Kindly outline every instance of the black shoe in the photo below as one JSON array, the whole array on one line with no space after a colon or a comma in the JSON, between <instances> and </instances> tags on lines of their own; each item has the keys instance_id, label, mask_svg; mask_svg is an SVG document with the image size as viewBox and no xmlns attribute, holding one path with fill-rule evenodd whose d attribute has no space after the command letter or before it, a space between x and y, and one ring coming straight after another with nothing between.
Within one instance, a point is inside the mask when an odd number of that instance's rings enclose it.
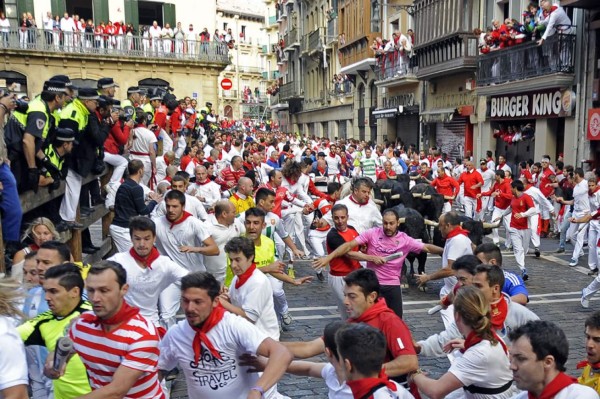
<instances>
[{"instance_id":1,"label":"black shoe","mask_svg":"<svg viewBox=\"0 0 600 399\"><path fill-rule=\"evenodd\" d=\"M319 281L323 282L325 280L324 276L322 272L317 272L317 277Z\"/></svg>"},{"instance_id":2,"label":"black shoe","mask_svg":"<svg viewBox=\"0 0 600 399\"><path fill-rule=\"evenodd\" d=\"M560 247L554 252L557 253L563 253L565 252L565 248Z\"/></svg>"},{"instance_id":3,"label":"black shoe","mask_svg":"<svg viewBox=\"0 0 600 399\"><path fill-rule=\"evenodd\" d=\"M539 248L535 248L535 257L538 258L539 258L541 253L540 252Z\"/></svg>"},{"instance_id":4,"label":"black shoe","mask_svg":"<svg viewBox=\"0 0 600 399\"><path fill-rule=\"evenodd\" d=\"M98 251L99 249L99 248L92 246L84 246L82 249L82 251L83 253L92 254Z\"/></svg>"},{"instance_id":5,"label":"black shoe","mask_svg":"<svg viewBox=\"0 0 600 399\"><path fill-rule=\"evenodd\" d=\"M592 269L589 273L588 271L588 276L593 276L598 274L599 270L598 268L596 268Z\"/></svg>"}]
</instances>

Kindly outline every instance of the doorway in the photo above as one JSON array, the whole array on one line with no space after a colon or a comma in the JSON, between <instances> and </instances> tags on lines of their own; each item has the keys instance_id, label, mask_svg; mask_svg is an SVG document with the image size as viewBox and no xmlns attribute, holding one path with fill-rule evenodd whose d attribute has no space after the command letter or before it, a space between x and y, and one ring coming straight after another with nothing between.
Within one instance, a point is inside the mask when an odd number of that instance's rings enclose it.
<instances>
[{"instance_id":1,"label":"doorway","mask_svg":"<svg viewBox=\"0 0 600 399\"><path fill-rule=\"evenodd\" d=\"M143 1L138 1L139 19L139 25L151 26L155 20L158 24L161 28L163 25L163 2Z\"/></svg>"},{"instance_id":2,"label":"doorway","mask_svg":"<svg viewBox=\"0 0 600 399\"><path fill-rule=\"evenodd\" d=\"M93 10L93 0L66 0L66 12L70 15L79 15L80 19L84 21L91 19L93 19L95 24L99 24L101 22L94 20ZM102 22L107 22L106 20Z\"/></svg>"}]
</instances>

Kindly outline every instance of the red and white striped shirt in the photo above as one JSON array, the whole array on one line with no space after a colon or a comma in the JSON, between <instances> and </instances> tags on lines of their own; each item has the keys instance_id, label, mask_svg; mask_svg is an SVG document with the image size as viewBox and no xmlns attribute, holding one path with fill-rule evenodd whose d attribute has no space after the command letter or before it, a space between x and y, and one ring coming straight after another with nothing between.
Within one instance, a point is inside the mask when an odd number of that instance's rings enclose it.
<instances>
[{"instance_id":1,"label":"red and white striped shirt","mask_svg":"<svg viewBox=\"0 0 600 399\"><path fill-rule=\"evenodd\" d=\"M96 316L91 312L86 312L73 324L69 334L74 344L74 348L86 367L90 384L93 390L99 389L107 385L113 380L113 376L119 366L123 366L144 372L128 392L125 398L164 399L164 394L158 380L158 363L159 351L158 347L159 339L155 325L139 314L109 333L105 332L102 327L91 322Z\"/></svg>"}]
</instances>

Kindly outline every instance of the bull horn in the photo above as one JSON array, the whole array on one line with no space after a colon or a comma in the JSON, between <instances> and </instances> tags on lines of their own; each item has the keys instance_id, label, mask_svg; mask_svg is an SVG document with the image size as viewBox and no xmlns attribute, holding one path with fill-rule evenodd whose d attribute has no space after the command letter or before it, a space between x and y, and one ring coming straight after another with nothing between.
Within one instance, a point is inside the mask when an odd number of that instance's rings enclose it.
<instances>
[{"instance_id":1,"label":"bull horn","mask_svg":"<svg viewBox=\"0 0 600 399\"><path fill-rule=\"evenodd\" d=\"M389 197L393 200L400 199L400 194L395 194Z\"/></svg>"},{"instance_id":2,"label":"bull horn","mask_svg":"<svg viewBox=\"0 0 600 399\"><path fill-rule=\"evenodd\" d=\"M402 224L406 222L406 218L402 217L404 218L399 218L398 221L399 224Z\"/></svg>"},{"instance_id":3,"label":"bull horn","mask_svg":"<svg viewBox=\"0 0 600 399\"><path fill-rule=\"evenodd\" d=\"M381 189L380 191L382 194L391 193L392 189Z\"/></svg>"},{"instance_id":4,"label":"bull horn","mask_svg":"<svg viewBox=\"0 0 600 399\"><path fill-rule=\"evenodd\" d=\"M427 200L431 199L433 197L430 195L422 195L421 198Z\"/></svg>"},{"instance_id":5,"label":"bull horn","mask_svg":"<svg viewBox=\"0 0 600 399\"><path fill-rule=\"evenodd\" d=\"M377 199L373 199L374 203L379 205L383 205L384 203L384 201L382 200Z\"/></svg>"},{"instance_id":6,"label":"bull horn","mask_svg":"<svg viewBox=\"0 0 600 399\"><path fill-rule=\"evenodd\" d=\"M415 198L419 198L423 197L423 194L421 193L412 193L413 197Z\"/></svg>"},{"instance_id":7,"label":"bull horn","mask_svg":"<svg viewBox=\"0 0 600 399\"><path fill-rule=\"evenodd\" d=\"M494 223L483 222L482 224L484 229L491 229L498 228L500 224L500 222Z\"/></svg>"},{"instance_id":8,"label":"bull horn","mask_svg":"<svg viewBox=\"0 0 600 399\"><path fill-rule=\"evenodd\" d=\"M424 219L425 226L426 225L436 227L438 227L439 223L437 222L431 221L427 219Z\"/></svg>"}]
</instances>

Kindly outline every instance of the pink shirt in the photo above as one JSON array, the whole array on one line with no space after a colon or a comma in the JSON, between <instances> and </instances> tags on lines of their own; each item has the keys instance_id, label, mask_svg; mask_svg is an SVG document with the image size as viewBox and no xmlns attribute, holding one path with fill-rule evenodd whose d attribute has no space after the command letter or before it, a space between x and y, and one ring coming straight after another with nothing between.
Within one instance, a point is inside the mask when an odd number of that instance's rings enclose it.
<instances>
[{"instance_id":1,"label":"pink shirt","mask_svg":"<svg viewBox=\"0 0 600 399\"><path fill-rule=\"evenodd\" d=\"M421 242L410 237L402 232L398 232L394 237L387 237L384 232L382 227L376 227L368 230L359 235L355 240L361 245L367 245L367 254L377 256L385 257L399 252L403 252L403 256L390 261L382 265L376 265L367 261L367 268L374 270L381 285L385 285L400 286L400 277L405 258L410 252L419 253L423 250L424 244Z\"/></svg>"}]
</instances>

